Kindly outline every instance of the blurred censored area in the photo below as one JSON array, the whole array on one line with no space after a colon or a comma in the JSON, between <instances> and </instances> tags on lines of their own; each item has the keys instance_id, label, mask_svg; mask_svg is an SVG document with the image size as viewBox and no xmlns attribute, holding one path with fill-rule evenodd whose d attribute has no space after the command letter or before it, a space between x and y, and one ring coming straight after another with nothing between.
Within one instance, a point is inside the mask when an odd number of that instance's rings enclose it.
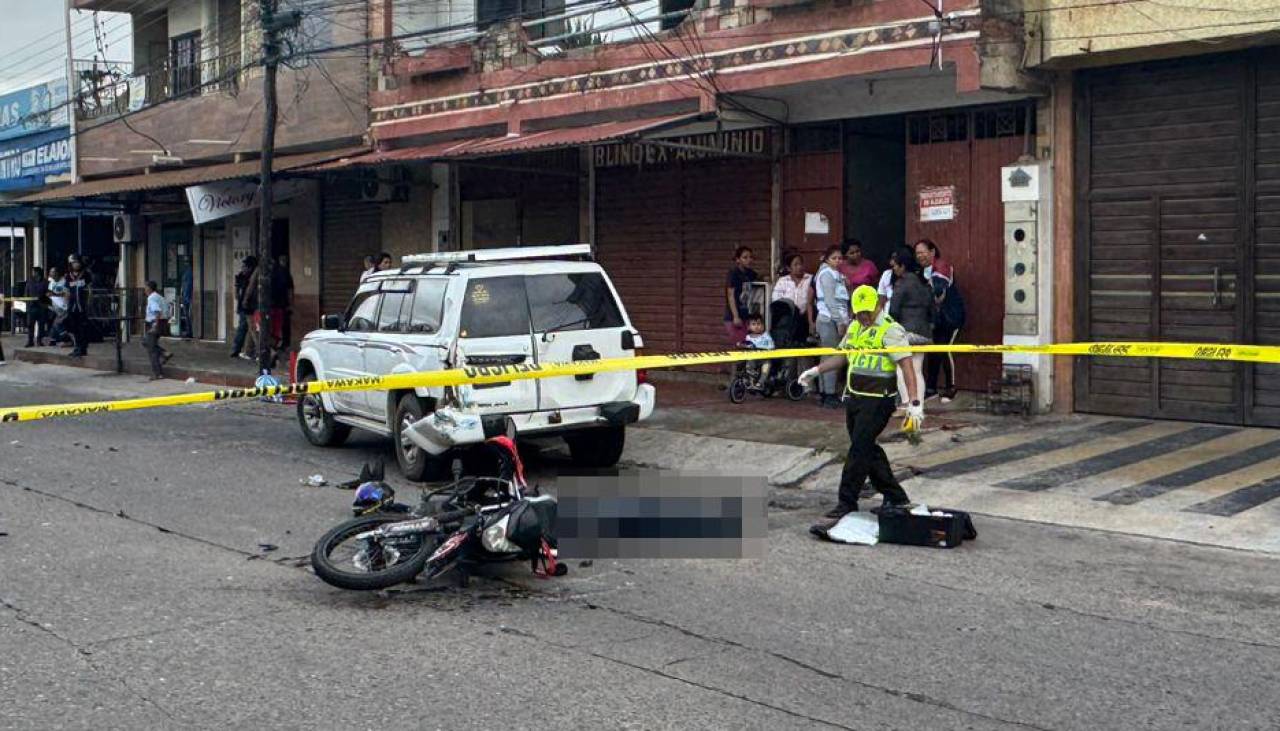
<instances>
[{"instance_id":1,"label":"blurred censored area","mask_svg":"<svg viewBox=\"0 0 1280 731\"><path fill-rule=\"evenodd\" d=\"M561 474L558 481L558 515L556 529L560 557L585 559L764 558L767 532L766 478L652 470L617 470L589 475Z\"/></svg>"}]
</instances>

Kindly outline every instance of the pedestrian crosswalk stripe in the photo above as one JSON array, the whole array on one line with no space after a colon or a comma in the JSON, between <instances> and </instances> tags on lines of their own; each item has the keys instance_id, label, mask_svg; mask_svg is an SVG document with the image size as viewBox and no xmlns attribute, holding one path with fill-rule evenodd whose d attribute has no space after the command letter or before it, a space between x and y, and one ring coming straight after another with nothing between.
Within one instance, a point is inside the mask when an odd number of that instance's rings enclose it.
<instances>
[{"instance_id":1,"label":"pedestrian crosswalk stripe","mask_svg":"<svg viewBox=\"0 0 1280 731\"><path fill-rule=\"evenodd\" d=\"M1157 437L1063 465L997 483L997 487L1033 492L1042 491L1165 454L1203 443L1214 438L1238 432L1236 428L1207 426L1198 426L1176 433Z\"/></svg>"},{"instance_id":2,"label":"pedestrian crosswalk stripe","mask_svg":"<svg viewBox=\"0 0 1280 731\"><path fill-rule=\"evenodd\" d=\"M1276 438L1274 433L1262 430L1249 430L1244 433L1233 437L1227 441L1238 444L1243 450L1206 460L1201 455L1191 464L1150 479L1097 496L1095 500L1109 502L1116 505L1129 505L1197 484L1213 477L1227 474L1280 456L1280 439ZM1249 441L1261 443L1249 444Z\"/></svg>"},{"instance_id":3,"label":"pedestrian crosswalk stripe","mask_svg":"<svg viewBox=\"0 0 1280 731\"><path fill-rule=\"evenodd\" d=\"M1187 511L1225 517L1230 517L1268 502L1280 496L1280 477L1272 477L1265 480L1217 497L1189 506L1183 510Z\"/></svg>"},{"instance_id":4,"label":"pedestrian crosswalk stripe","mask_svg":"<svg viewBox=\"0 0 1280 731\"><path fill-rule=\"evenodd\" d=\"M927 461L919 461L912 465L924 469L924 476L935 480L969 474L1007 463L1086 443L1102 437L1118 435L1143 427L1150 426L1150 422L1131 420L1114 420L1054 434L1002 448L995 446L983 451L986 440L974 444L971 452L959 456L955 449L944 452L945 461L930 466Z\"/></svg>"}]
</instances>

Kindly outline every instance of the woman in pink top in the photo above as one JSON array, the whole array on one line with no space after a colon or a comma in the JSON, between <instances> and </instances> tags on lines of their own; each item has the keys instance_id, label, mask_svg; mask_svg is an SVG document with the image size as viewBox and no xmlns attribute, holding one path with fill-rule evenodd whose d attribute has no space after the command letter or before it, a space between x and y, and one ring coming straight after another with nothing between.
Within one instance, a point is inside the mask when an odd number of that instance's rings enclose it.
<instances>
[{"instance_id":1,"label":"woman in pink top","mask_svg":"<svg viewBox=\"0 0 1280 731\"><path fill-rule=\"evenodd\" d=\"M877 287L880 274L876 265L862 256L862 246L860 241L856 239L849 239L843 244L844 262L840 265L839 270L844 277L850 292L862 285Z\"/></svg>"}]
</instances>

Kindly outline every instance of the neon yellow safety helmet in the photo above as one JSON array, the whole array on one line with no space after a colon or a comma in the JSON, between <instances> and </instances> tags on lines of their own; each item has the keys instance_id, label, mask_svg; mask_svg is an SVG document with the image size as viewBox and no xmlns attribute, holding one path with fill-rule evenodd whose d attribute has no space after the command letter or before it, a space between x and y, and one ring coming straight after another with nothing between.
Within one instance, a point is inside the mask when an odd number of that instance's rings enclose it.
<instances>
[{"instance_id":1,"label":"neon yellow safety helmet","mask_svg":"<svg viewBox=\"0 0 1280 731\"><path fill-rule=\"evenodd\" d=\"M851 299L851 308L853 313L868 312L872 312L877 308L879 296L875 288L867 285L861 285L854 290Z\"/></svg>"}]
</instances>

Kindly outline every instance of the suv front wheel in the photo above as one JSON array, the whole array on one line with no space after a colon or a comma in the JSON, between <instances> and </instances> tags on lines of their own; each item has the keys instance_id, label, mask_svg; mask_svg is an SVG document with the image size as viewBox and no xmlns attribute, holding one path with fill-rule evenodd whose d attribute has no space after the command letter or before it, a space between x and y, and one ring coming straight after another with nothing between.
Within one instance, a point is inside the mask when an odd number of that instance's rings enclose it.
<instances>
[{"instance_id":1,"label":"suv front wheel","mask_svg":"<svg viewBox=\"0 0 1280 731\"><path fill-rule=\"evenodd\" d=\"M625 427L615 426L588 429L568 434L564 437L569 449L573 463L579 467L606 468L614 466L622 456L625 444Z\"/></svg>"},{"instance_id":2,"label":"suv front wheel","mask_svg":"<svg viewBox=\"0 0 1280 731\"><path fill-rule=\"evenodd\" d=\"M406 393L400 397L396 407L392 425L395 453L399 467L404 477L412 481L424 481L433 460L427 452L410 441L406 432L410 426L425 415L425 410L415 393Z\"/></svg>"},{"instance_id":3,"label":"suv front wheel","mask_svg":"<svg viewBox=\"0 0 1280 731\"><path fill-rule=\"evenodd\" d=\"M351 431L351 426L335 422L332 414L326 412L320 394L305 394L297 399L297 416L302 432L309 442L315 446L328 447L339 446L347 439ZM308 375L300 380L304 383L316 380L315 375Z\"/></svg>"}]
</instances>

